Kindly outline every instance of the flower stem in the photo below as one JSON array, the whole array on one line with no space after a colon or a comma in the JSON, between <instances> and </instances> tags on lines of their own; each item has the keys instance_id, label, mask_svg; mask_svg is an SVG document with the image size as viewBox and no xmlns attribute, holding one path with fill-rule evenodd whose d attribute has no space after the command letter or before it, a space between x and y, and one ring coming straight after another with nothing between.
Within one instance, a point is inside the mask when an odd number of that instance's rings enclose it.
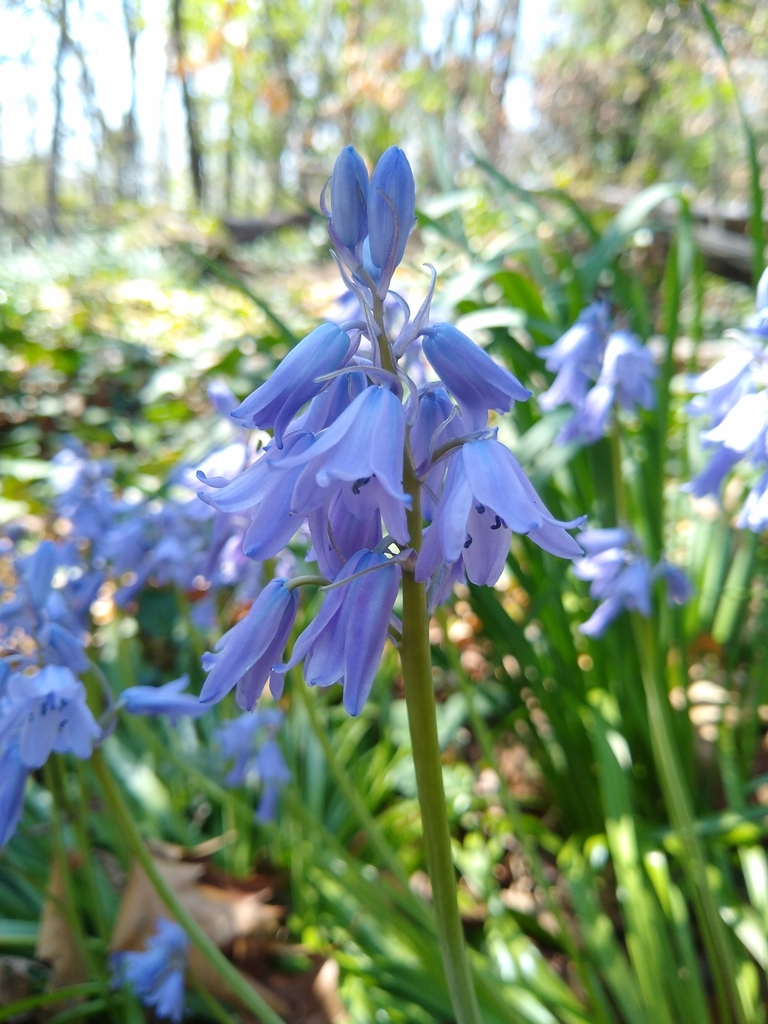
<instances>
[{"instance_id":1,"label":"flower stem","mask_svg":"<svg viewBox=\"0 0 768 1024\"><path fill-rule=\"evenodd\" d=\"M181 902L158 870L150 854L100 750L93 753L92 764L100 783L112 815L134 856L141 866L158 895L176 921L183 927L198 950L247 1009L264 1024L286 1024L280 1016L237 968L228 960Z\"/></svg>"},{"instance_id":2,"label":"flower stem","mask_svg":"<svg viewBox=\"0 0 768 1024\"><path fill-rule=\"evenodd\" d=\"M437 728L429 638L429 621L425 585L416 581L413 572L404 566L402 575L403 625L400 654L426 856L432 891L437 934L450 997L458 1024L482 1024L477 998L475 994L457 899L457 884L452 855ZM412 500L406 514L411 549L416 552L420 550L422 538L421 488L412 463L408 439L403 456L403 488ZM382 368L394 372L395 364L385 329L383 303L374 293L373 316L381 332L378 339Z\"/></svg>"},{"instance_id":3,"label":"flower stem","mask_svg":"<svg viewBox=\"0 0 768 1024\"><path fill-rule=\"evenodd\" d=\"M403 632L400 650L406 701L428 869L431 883L438 938L450 996L458 1024L481 1024L480 1012L473 986L457 899L457 886L452 854L437 728L429 638L429 618L424 584L416 581L412 572L403 570ZM412 498L412 507L407 514L411 545L416 551L420 548L422 532L419 487L407 459L404 477L405 488Z\"/></svg>"}]
</instances>

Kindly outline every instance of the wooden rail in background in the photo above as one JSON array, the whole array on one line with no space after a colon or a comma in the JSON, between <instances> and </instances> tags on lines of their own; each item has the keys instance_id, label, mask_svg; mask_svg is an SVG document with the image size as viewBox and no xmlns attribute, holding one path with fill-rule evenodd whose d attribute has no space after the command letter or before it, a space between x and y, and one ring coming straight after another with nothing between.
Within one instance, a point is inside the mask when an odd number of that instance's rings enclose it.
<instances>
[{"instance_id":1,"label":"wooden rail in background","mask_svg":"<svg viewBox=\"0 0 768 1024\"><path fill-rule=\"evenodd\" d=\"M752 243L748 233L749 210L746 204L733 202L718 205L701 202L692 204L691 210L694 220L694 236L704 259L707 269L727 279L748 284L752 284ZM617 188L603 188L596 194L593 205L619 210L634 198L636 193L629 189ZM667 200L659 205L649 219L658 233L664 232L664 225L672 225L676 218L676 205L674 200Z\"/></svg>"}]
</instances>

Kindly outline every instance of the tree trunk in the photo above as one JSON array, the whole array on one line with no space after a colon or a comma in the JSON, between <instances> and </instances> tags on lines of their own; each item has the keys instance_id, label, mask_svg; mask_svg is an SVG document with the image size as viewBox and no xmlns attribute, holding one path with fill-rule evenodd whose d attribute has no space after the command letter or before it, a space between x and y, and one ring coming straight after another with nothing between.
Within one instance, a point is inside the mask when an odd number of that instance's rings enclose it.
<instances>
[{"instance_id":1,"label":"tree trunk","mask_svg":"<svg viewBox=\"0 0 768 1024\"><path fill-rule=\"evenodd\" d=\"M190 169L195 198L198 206L202 207L204 199L204 167L197 114L187 75L182 16L182 0L171 0L173 41L177 59L177 73L181 84L183 104L185 111Z\"/></svg>"},{"instance_id":2,"label":"tree trunk","mask_svg":"<svg viewBox=\"0 0 768 1024\"><path fill-rule=\"evenodd\" d=\"M131 82L131 100L129 109L123 118L120 160L118 171L118 186L121 196L131 199L136 199L138 195L138 181L139 175L138 158L137 110L136 57L137 28L138 16L135 0L122 0L122 9L129 50L129 59Z\"/></svg>"},{"instance_id":3,"label":"tree trunk","mask_svg":"<svg viewBox=\"0 0 768 1024\"><path fill-rule=\"evenodd\" d=\"M59 34L54 69L54 117L46 192L47 211L50 225L55 233L60 233L59 215L60 211L59 197L60 185L60 170L63 133L63 105L62 68L68 42L67 13L67 0L60 0L57 19L59 28Z\"/></svg>"}]
</instances>

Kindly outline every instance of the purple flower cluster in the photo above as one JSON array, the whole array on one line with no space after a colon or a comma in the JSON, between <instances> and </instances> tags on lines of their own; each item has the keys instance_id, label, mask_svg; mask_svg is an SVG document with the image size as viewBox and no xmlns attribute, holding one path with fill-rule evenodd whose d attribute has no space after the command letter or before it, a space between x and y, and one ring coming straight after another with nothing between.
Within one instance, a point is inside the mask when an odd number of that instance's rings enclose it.
<instances>
[{"instance_id":1,"label":"purple flower cluster","mask_svg":"<svg viewBox=\"0 0 768 1024\"><path fill-rule=\"evenodd\" d=\"M579 627L580 632L591 637L600 637L611 622L624 610L636 611L647 618L651 613L651 593L654 579L663 578L667 587L667 599L670 604L682 604L688 601L692 593L691 585L682 570L663 558L654 568L644 554L638 538L629 530L620 528L585 530L577 537L587 556L574 562L573 573L580 579L590 581L590 596L601 602L588 620Z\"/></svg>"},{"instance_id":2,"label":"purple flower cluster","mask_svg":"<svg viewBox=\"0 0 768 1024\"><path fill-rule=\"evenodd\" d=\"M31 555L14 557L16 583L0 590L0 847L10 839L21 817L26 780L30 772L42 766L53 752L71 753L82 760L89 757L102 732L86 703L85 686L76 676L91 667L85 652L83 622L101 580L93 581L76 562L72 546L43 541Z\"/></svg>"},{"instance_id":3,"label":"purple flower cluster","mask_svg":"<svg viewBox=\"0 0 768 1024\"><path fill-rule=\"evenodd\" d=\"M710 427L701 434L703 445L710 453L707 465L683 488L697 497L717 495L726 476L740 461L748 464L756 472L756 478L736 522L736 527L759 532L768 527L768 343L768 270L761 278L757 291L757 315L747 324L747 333L739 332L730 352L711 368L691 380L689 389L697 394L688 407L692 414L709 416Z\"/></svg>"},{"instance_id":4,"label":"purple flower cluster","mask_svg":"<svg viewBox=\"0 0 768 1024\"><path fill-rule=\"evenodd\" d=\"M578 440L587 444L595 443L608 432L611 412L617 406L629 413L637 407L652 409L656 401L653 382L658 372L649 349L634 335L625 330L611 328L609 303L601 298L584 309L573 326L555 344L538 350L538 354L545 358L546 369L556 373L555 380L549 389L539 396L540 407L546 411L565 405L572 405L575 414L565 425L558 436L558 444Z\"/></svg>"},{"instance_id":5,"label":"purple flower cluster","mask_svg":"<svg viewBox=\"0 0 768 1024\"><path fill-rule=\"evenodd\" d=\"M388 289L414 221L414 177L402 151L393 147L384 154L370 177L360 156L350 147L341 152L322 200L342 278L357 300L363 318L342 324L324 323L304 338L269 378L231 413L242 427L274 431L274 437L247 468L229 482L204 478L211 489L201 497L222 514L249 516L243 550L251 559L274 559L306 523L319 575L306 579L281 576L268 584L247 613L203 659L209 675L200 698L205 703L217 701L234 688L239 706L250 711L268 682L273 696L281 694L285 672L302 662L309 685L342 683L344 707L355 716L367 701L387 636L396 641L401 627L394 611L403 571L426 583L434 607L464 575L475 583L495 583L503 568L513 531L526 534L541 547L563 557L577 557L582 551L566 531L584 521L561 522L548 511L516 460L488 425L489 411L504 413L531 395L515 377L451 324L430 322L429 311L436 277L414 318L405 300ZM296 641L291 658L282 660L298 607L296 588L303 582L320 583L327 589L321 611ZM393 297L402 314L397 332L385 333L382 304ZM413 519L417 512L429 523L420 552L411 549ZM423 356L439 380L424 380Z\"/></svg>"},{"instance_id":6,"label":"purple flower cluster","mask_svg":"<svg viewBox=\"0 0 768 1024\"><path fill-rule=\"evenodd\" d=\"M196 498L201 486L221 485L250 464L253 451L244 431L238 430L230 416L238 401L224 384L214 381L208 388L209 399L222 419L216 429L229 435L224 445L213 450L199 464L177 466L164 486L165 496L134 502L117 497L112 486L113 467L107 462L91 459L81 444L73 439L54 457L51 478L56 494L54 509L68 524L70 549L87 552L89 571L83 582L91 583L86 610L107 578L117 585L116 600L122 607L135 598L150 582L159 586L174 585L188 593L206 594L195 606L194 616L200 625L214 624L213 598L218 589L237 586L243 598L252 597L260 582L260 568L243 553L243 537L249 521L246 516L220 512Z\"/></svg>"}]
</instances>

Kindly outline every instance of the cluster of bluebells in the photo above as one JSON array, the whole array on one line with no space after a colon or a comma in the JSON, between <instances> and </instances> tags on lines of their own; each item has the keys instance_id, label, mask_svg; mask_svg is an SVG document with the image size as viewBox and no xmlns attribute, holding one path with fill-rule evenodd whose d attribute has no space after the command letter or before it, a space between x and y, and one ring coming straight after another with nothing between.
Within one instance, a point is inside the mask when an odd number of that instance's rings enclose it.
<instances>
[{"instance_id":1,"label":"cluster of bluebells","mask_svg":"<svg viewBox=\"0 0 768 1024\"><path fill-rule=\"evenodd\" d=\"M111 962L113 986L126 985L131 988L142 1004L153 1009L157 1018L177 1022L182 1021L185 1005L185 977L189 946L189 940L183 928L175 922L164 918L157 918L154 931L143 951L123 951L111 954Z\"/></svg>"},{"instance_id":2,"label":"cluster of bluebells","mask_svg":"<svg viewBox=\"0 0 768 1024\"><path fill-rule=\"evenodd\" d=\"M221 513L249 515L247 555L260 560L274 559L306 523L318 574L308 579L279 576L267 584L248 612L203 659L208 674L200 700L215 703L235 688L237 703L251 710L267 684L275 698L282 693L285 672L302 662L307 683L320 686L342 683L346 711L358 715L368 697L387 636L397 641L401 627L394 611L403 571L426 583L431 607L447 597L457 579L492 585L502 573L513 532L526 534L543 549L569 559L583 553L567 530L583 521L561 522L551 515L511 452L498 439L488 420L490 412L505 413L531 393L509 372L452 325L429 321L435 275L422 305L413 317L404 299L389 289L393 273L402 258L415 213L413 173L402 150L393 147L384 153L370 177L362 158L349 146L339 155L321 200L341 277L359 304L359 318L340 324L325 322L303 339L278 366L270 379L233 410L232 417L245 428L273 431L273 437L250 466L229 482L205 479L214 488L201 496ZM296 641L289 661L282 660L298 607L297 587L305 580L326 586L322 609ZM417 507L426 526L420 551L413 550L410 536ZM383 331L383 303L400 311L395 324Z\"/></svg>"},{"instance_id":3,"label":"cluster of bluebells","mask_svg":"<svg viewBox=\"0 0 768 1024\"><path fill-rule=\"evenodd\" d=\"M666 585L668 603L682 604L688 601L692 593L691 585L681 569L662 558L654 567L643 553L640 541L632 531L622 528L585 530L577 537L586 555L574 563L573 572L579 578L590 582L590 596L600 603L589 619L579 627L579 632L594 638L602 636L608 625L624 610L636 611L647 618L651 613L652 587L655 579L663 579Z\"/></svg>"},{"instance_id":4,"label":"cluster of bluebells","mask_svg":"<svg viewBox=\"0 0 768 1024\"><path fill-rule=\"evenodd\" d=\"M21 817L26 783L31 772L43 766L52 752L70 753L84 760L111 727L120 707L135 715L168 715L173 723L182 715L198 717L209 709L186 691L187 676L159 686L132 686L123 691L116 703L105 688L103 721L97 723L87 703L82 676L92 668L86 650L91 624L90 609L106 580L117 586L116 601L126 603L151 582L205 591L207 597L193 605L201 626L215 622L213 600L219 587L235 588L237 599L248 599L258 588L262 567L243 552L249 525L248 516L224 513L198 500L196 491L205 479L221 480L248 466L252 456L252 440L234 426L227 413L238 403L225 387L213 384L208 393L219 413L226 416L229 443L215 450L197 468L181 467L172 476L181 498L131 504L115 494L111 464L90 458L83 446L73 440L52 459L53 512L66 526L65 540L41 542L29 556L18 553L22 532L12 529L0 543L6 585L0 587L0 847L11 838ZM274 806L279 769L273 769L274 780L264 785ZM268 758L261 776L269 778Z\"/></svg>"},{"instance_id":5,"label":"cluster of bluebells","mask_svg":"<svg viewBox=\"0 0 768 1024\"><path fill-rule=\"evenodd\" d=\"M734 346L724 358L690 382L690 390L696 393L689 405L689 413L709 417L709 427L700 436L709 456L706 466L683 488L697 497L719 494L724 479L738 463L748 463L757 477L736 520L737 527L759 532L768 527L768 270L762 276L757 289L757 313L747 324L746 331L735 333Z\"/></svg>"},{"instance_id":6,"label":"cluster of bluebells","mask_svg":"<svg viewBox=\"0 0 768 1024\"><path fill-rule=\"evenodd\" d=\"M61 558L65 568L70 557L66 549L61 553L53 542L47 541L39 545L35 552L17 562L18 579L13 589L4 588L0 605L0 847L13 835L22 812L25 786L29 774L45 764L52 752L73 754L82 759L90 757L94 743L100 738L101 730L87 704L85 687L77 676L90 666L84 648L80 601L83 592L75 585L71 604L66 601L67 585L59 589L52 587Z\"/></svg>"},{"instance_id":7,"label":"cluster of bluebells","mask_svg":"<svg viewBox=\"0 0 768 1024\"><path fill-rule=\"evenodd\" d=\"M86 652L88 609L98 586L74 559L73 545L45 540L29 556L15 556L15 581L0 591L0 847L14 834L22 813L26 782L31 772L42 767L53 753L69 753L81 759L88 759L121 706L134 715L167 714L174 720L182 715L198 716L206 710L194 696L183 692L188 682L186 676L160 687L138 686L125 689L116 703L104 689L105 716L103 722L97 722L87 702L86 688L80 677L92 668ZM5 555L15 553L11 542L7 541Z\"/></svg>"},{"instance_id":8,"label":"cluster of bluebells","mask_svg":"<svg viewBox=\"0 0 768 1024\"><path fill-rule=\"evenodd\" d=\"M653 382L658 373L650 351L632 332L612 327L610 305L606 299L600 297L581 312L575 324L553 345L538 349L538 354L544 358L546 368L556 375L551 387L539 396L539 404L545 412L568 404L574 409L573 415L560 431L556 442L562 444L574 441L592 445L609 431L612 410L617 406L627 412L634 412L637 406L647 410L654 407L655 397Z\"/></svg>"},{"instance_id":9,"label":"cluster of bluebells","mask_svg":"<svg viewBox=\"0 0 768 1024\"><path fill-rule=\"evenodd\" d=\"M115 602L124 607L151 582L159 586L174 585L185 592L205 595L194 604L194 619L202 628L215 622L214 601L218 589L237 587L238 597L251 598L260 583L260 567L244 553L248 520L243 516L223 513L199 501L196 493L207 478L225 480L249 465L258 441L236 427L229 414L238 402L223 382L212 382L207 395L222 421L217 426L227 434L225 443L212 450L198 466L182 464L174 469L164 487L167 496L132 502L116 496L112 483L115 468L106 460L92 460L82 445L74 439L53 459L51 477L56 494L54 509L67 522L69 543L88 553L88 577L96 591L107 578L116 584Z\"/></svg>"}]
</instances>

